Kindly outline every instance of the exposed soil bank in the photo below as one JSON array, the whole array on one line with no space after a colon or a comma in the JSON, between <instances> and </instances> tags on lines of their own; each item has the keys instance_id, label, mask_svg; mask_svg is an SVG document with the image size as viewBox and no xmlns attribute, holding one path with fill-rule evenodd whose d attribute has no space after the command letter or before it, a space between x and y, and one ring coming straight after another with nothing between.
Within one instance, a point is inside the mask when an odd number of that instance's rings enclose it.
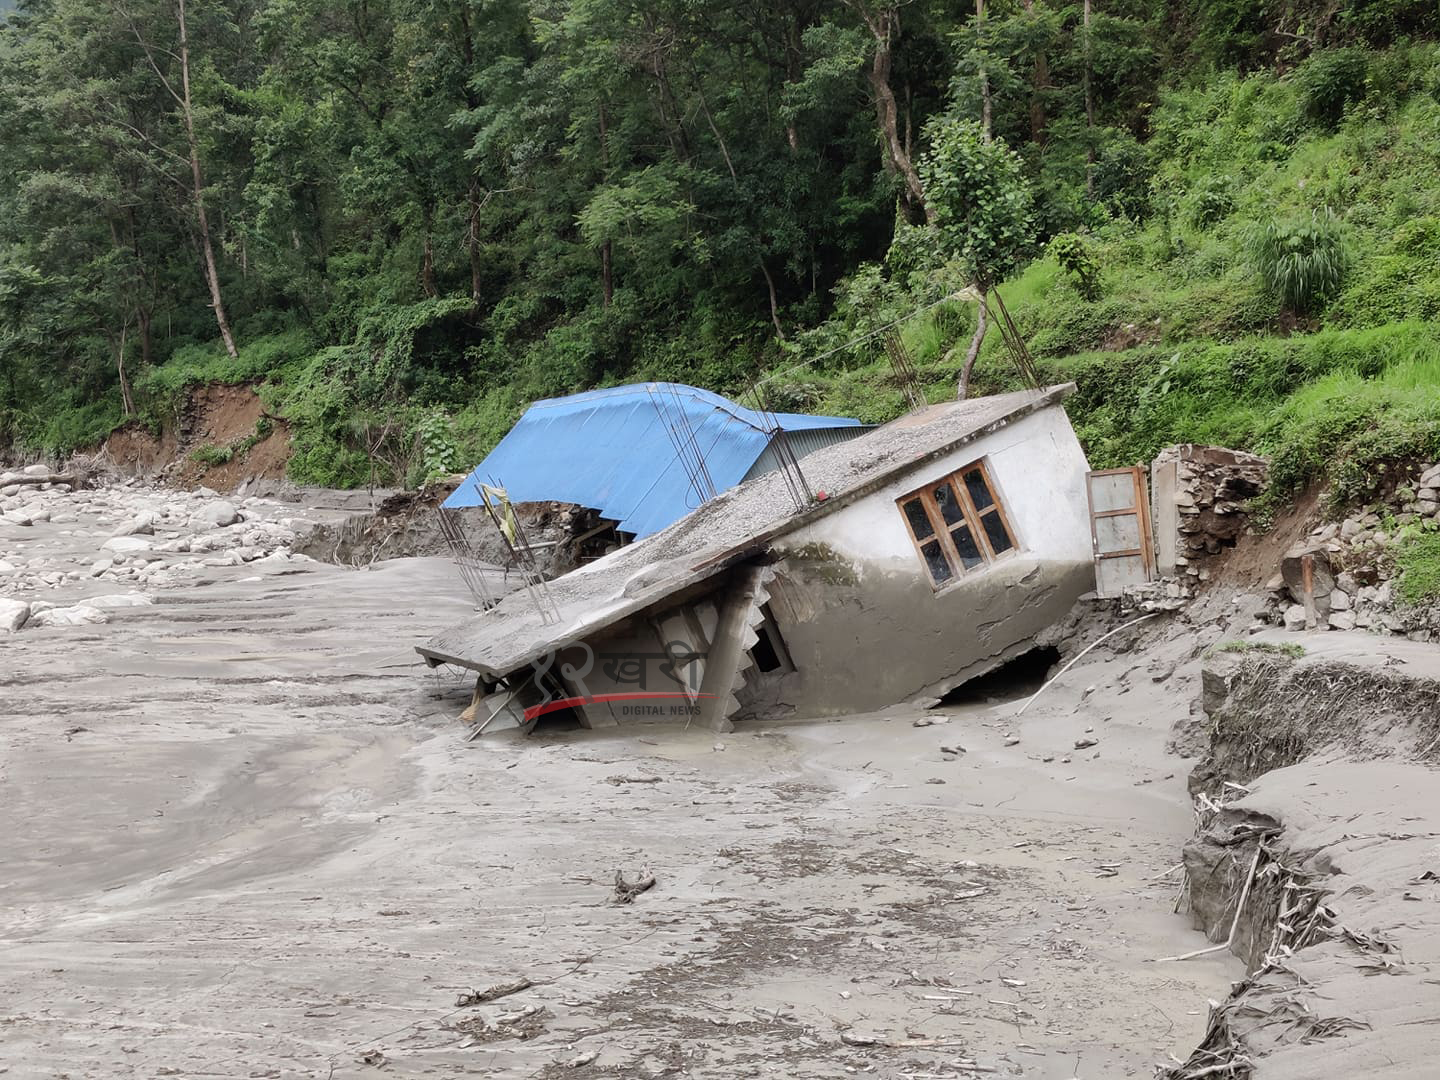
<instances>
[{"instance_id":1,"label":"exposed soil bank","mask_svg":"<svg viewBox=\"0 0 1440 1080\"><path fill-rule=\"evenodd\" d=\"M177 415L157 434L135 423L115 431L99 449L106 459L122 470L141 476L161 477L178 486L205 486L226 494L255 479L283 480L290 454L288 428L284 419L268 414L253 387L215 383L198 387L191 391Z\"/></svg>"},{"instance_id":2,"label":"exposed soil bank","mask_svg":"<svg viewBox=\"0 0 1440 1080\"><path fill-rule=\"evenodd\" d=\"M1197 926L1244 960L1250 975L1212 1015L1208 1036L1184 1066L1166 1074L1177 1079L1207 1075L1308 1080L1319 1077L1429 1078L1440 1055L1440 1019L1435 1014L1436 963L1440 963L1440 864L1436 858L1440 810L1434 761L1440 748L1440 649L1411 642L1333 634L1302 637L1307 656L1293 661L1260 651L1219 655L1206 663L1205 701L1214 743L1190 781L1195 790L1241 795L1207 809L1198 835L1185 849L1189 904ZM1256 777L1248 792L1232 785Z\"/></svg>"},{"instance_id":3,"label":"exposed soil bank","mask_svg":"<svg viewBox=\"0 0 1440 1080\"><path fill-rule=\"evenodd\" d=\"M1175 852L1192 823L1181 776L1163 741L1199 685L1195 637L1179 627L1150 654L1098 650L1017 720L1016 701L749 728L724 737L656 726L591 732L542 729L528 740L463 742L453 719L470 699L470 680L425 674L410 645L471 607L448 559L403 559L356 571L312 563L215 567L103 626L28 630L5 639L0 714L0 808L16 826L0 837L0 1064L14 1077L294 1076L839 1077L1137 1077L1202 1037L1206 998L1221 996L1239 966L1223 954L1178 967L1149 962L1203 943L1172 910ZM80 523L15 531L28 554L83 564L107 533ZM632 879L647 868L658 884L626 906L610 903L617 869ZM524 976L535 985L487 1004L459 1007L456 996ZM91 586L77 581L54 590L59 603Z\"/></svg>"}]
</instances>

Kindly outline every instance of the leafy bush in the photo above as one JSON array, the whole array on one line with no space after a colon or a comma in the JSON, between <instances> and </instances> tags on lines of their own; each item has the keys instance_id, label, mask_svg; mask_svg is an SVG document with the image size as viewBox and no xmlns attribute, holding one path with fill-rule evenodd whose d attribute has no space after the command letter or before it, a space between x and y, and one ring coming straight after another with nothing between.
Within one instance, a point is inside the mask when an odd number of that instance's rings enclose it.
<instances>
[{"instance_id":1,"label":"leafy bush","mask_svg":"<svg viewBox=\"0 0 1440 1080\"><path fill-rule=\"evenodd\" d=\"M1340 223L1331 210L1327 208L1322 212L1314 212L1306 218L1270 222L1251 228L1246 237L1251 264L1267 287L1287 310L1300 314L1311 314L1338 290L1349 264L1349 255Z\"/></svg>"},{"instance_id":2,"label":"leafy bush","mask_svg":"<svg viewBox=\"0 0 1440 1080\"><path fill-rule=\"evenodd\" d=\"M1233 189L1234 183L1232 176L1211 174L1204 177L1197 185L1187 201L1186 215L1192 225L1198 228L1206 228L1224 219L1235 209Z\"/></svg>"},{"instance_id":3,"label":"leafy bush","mask_svg":"<svg viewBox=\"0 0 1440 1080\"><path fill-rule=\"evenodd\" d=\"M1048 251L1072 278L1080 294L1088 300L1094 300L1098 294L1100 270L1099 263L1089 242L1081 235L1074 233L1064 233L1052 238Z\"/></svg>"},{"instance_id":4,"label":"leafy bush","mask_svg":"<svg viewBox=\"0 0 1440 1080\"><path fill-rule=\"evenodd\" d=\"M1301 109L1309 119L1327 129L1333 129L1342 118L1347 105L1365 97L1368 54L1362 47L1321 50L1304 62L1296 72L1296 81L1299 88Z\"/></svg>"}]
</instances>

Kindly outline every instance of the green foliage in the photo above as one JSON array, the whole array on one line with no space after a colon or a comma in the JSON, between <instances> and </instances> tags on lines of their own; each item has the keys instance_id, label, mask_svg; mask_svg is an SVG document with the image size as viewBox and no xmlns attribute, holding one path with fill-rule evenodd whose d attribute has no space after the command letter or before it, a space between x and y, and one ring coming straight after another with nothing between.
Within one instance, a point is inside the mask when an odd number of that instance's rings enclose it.
<instances>
[{"instance_id":1,"label":"green foliage","mask_svg":"<svg viewBox=\"0 0 1440 1080\"><path fill-rule=\"evenodd\" d=\"M422 471L421 483L428 483L459 471L461 467L461 458L449 418L441 411L431 411L421 416L414 425L414 437L418 440L420 463Z\"/></svg>"},{"instance_id":2,"label":"green foliage","mask_svg":"<svg viewBox=\"0 0 1440 1080\"><path fill-rule=\"evenodd\" d=\"M1295 77L1300 93L1300 107L1308 119L1325 128L1333 130L1340 121L1347 106L1365 96L1369 53L1358 46L1321 51L1308 59L1297 69Z\"/></svg>"},{"instance_id":3,"label":"green foliage","mask_svg":"<svg viewBox=\"0 0 1440 1080\"><path fill-rule=\"evenodd\" d=\"M1440 531L1414 531L1403 536L1394 549L1395 564L1399 572L1398 595L1406 604L1419 605L1440 601Z\"/></svg>"},{"instance_id":4,"label":"green foliage","mask_svg":"<svg viewBox=\"0 0 1440 1080\"><path fill-rule=\"evenodd\" d=\"M979 123L945 114L926 128L931 147L919 164L929 202L935 210L937 231L945 252L956 260L965 278L986 289L1015 270L1033 240L1033 201L1020 157L1003 144L986 140Z\"/></svg>"},{"instance_id":5,"label":"green foliage","mask_svg":"<svg viewBox=\"0 0 1440 1080\"><path fill-rule=\"evenodd\" d=\"M1327 299L1338 291L1350 261L1341 225L1333 213L1327 208L1303 218L1280 221L1273 220L1253 227L1246 236L1249 259L1265 285L1287 310L1301 314L1315 313Z\"/></svg>"},{"instance_id":6,"label":"green foliage","mask_svg":"<svg viewBox=\"0 0 1440 1080\"><path fill-rule=\"evenodd\" d=\"M1051 239L1049 252L1072 279L1080 295L1087 300L1095 300L1099 290L1100 266L1092 247L1085 237L1074 233L1063 233Z\"/></svg>"}]
</instances>

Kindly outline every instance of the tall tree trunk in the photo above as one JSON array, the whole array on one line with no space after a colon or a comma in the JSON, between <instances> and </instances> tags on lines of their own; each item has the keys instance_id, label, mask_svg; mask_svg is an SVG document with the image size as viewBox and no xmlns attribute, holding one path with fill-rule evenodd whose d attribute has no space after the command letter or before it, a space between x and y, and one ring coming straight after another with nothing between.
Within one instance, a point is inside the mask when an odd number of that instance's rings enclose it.
<instances>
[{"instance_id":1,"label":"tall tree trunk","mask_svg":"<svg viewBox=\"0 0 1440 1080\"><path fill-rule=\"evenodd\" d=\"M613 250L611 240L607 238L601 244L601 275L603 306L608 309L613 303ZM598 113L602 176L608 181L609 174L608 131L608 120L604 102L599 103Z\"/></svg>"},{"instance_id":2,"label":"tall tree trunk","mask_svg":"<svg viewBox=\"0 0 1440 1080\"><path fill-rule=\"evenodd\" d=\"M1086 185L1087 197L1094 198L1094 107L1092 88L1091 16L1092 12L1091 0L1084 0L1083 7L1083 81L1087 139L1086 162Z\"/></svg>"},{"instance_id":3,"label":"tall tree trunk","mask_svg":"<svg viewBox=\"0 0 1440 1080\"><path fill-rule=\"evenodd\" d=\"M986 12L985 0L976 0L976 13L977 39L980 57L978 74L981 96L981 122L984 141L988 143L992 138L992 100L987 65L987 45L985 28Z\"/></svg>"},{"instance_id":4,"label":"tall tree trunk","mask_svg":"<svg viewBox=\"0 0 1440 1080\"><path fill-rule=\"evenodd\" d=\"M193 189L193 196L207 280L216 321L228 355L233 358L239 356L224 305L204 198L204 185L197 137L195 131L190 81L186 0L177 0L182 92L182 110L188 143Z\"/></svg>"},{"instance_id":5,"label":"tall tree trunk","mask_svg":"<svg viewBox=\"0 0 1440 1080\"><path fill-rule=\"evenodd\" d=\"M428 200L422 205L422 259L420 274L422 289L427 297L433 298L438 295L434 274L433 219L433 210Z\"/></svg>"},{"instance_id":6,"label":"tall tree trunk","mask_svg":"<svg viewBox=\"0 0 1440 1080\"><path fill-rule=\"evenodd\" d=\"M986 303L986 290L980 290L980 298L977 308L977 327L967 352L960 374L957 391L957 400L966 400L973 369L988 328L988 313Z\"/></svg>"},{"instance_id":7,"label":"tall tree trunk","mask_svg":"<svg viewBox=\"0 0 1440 1080\"><path fill-rule=\"evenodd\" d=\"M914 209L922 211L928 223L934 224L936 214L926 200L922 183L900 136L898 128L899 112L895 95L890 84L890 76L893 65L893 38L898 32L898 13L892 8L885 8L873 13L855 1L856 7L875 40L875 51L867 77L875 95L878 126L885 145L887 167L901 176L904 181L907 201Z\"/></svg>"},{"instance_id":8,"label":"tall tree trunk","mask_svg":"<svg viewBox=\"0 0 1440 1080\"><path fill-rule=\"evenodd\" d=\"M1042 143L1047 120L1043 95L1049 85L1048 59L1043 51L1038 51L1034 59L1032 90L1029 111L1030 129L1032 142L1038 145ZM1027 14L1034 14L1034 0L1022 0Z\"/></svg>"},{"instance_id":9,"label":"tall tree trunk","mask_svg":"<svg viewBox=\"0 0 1440 1080\"><path fill-rule=\"evenodd\" d=\"M483 263L480 248L480 212L484 205L479 192L479 178L472 174L469 181L467 196L468 205L467 250L469 262L472 305L473 310L478 314L481 304Z\"/></svg>"},{"instance_id":10,"label":"tall tree trunk","mask_svg":"<svg viewBox=\"0 0 1440 1080\"><path fill-rule=\"evenodd\" d=\"M782 341L787 339L779 316L776 286L773 278L763 257L758 258L759 265L766 282L768 290L770 312L773 324L778 338Z\"/></svg>"},{"instance_id":11,"label":"tall tree trunk","mask_svg":"<svg viewBox=\"0 0 1440 1080\"><path fill-rule=\"evenodd\" d=\"M726 143L715 122L708 106L708 102L702 89L698 89L698 75L697 88L704 116L717 143L732 180L732 185L739 194L738 175ZM778 303L776 285L762 253L757 253L757 261L767 284L770 313L778 338L784 342L786 338L778 311Z\"/></svg>"},{"instance_id":12,"label":"tall tree trunk","mask_svg":"<svg viewBox=\"0 0 1440 1080\"><path fill-rule=\"evenodd\" d=\"M129 317L128 312L119 337L116 355L117 372L122 398L123 416L128 419L136 413L132 392L125 367L125 354L129 324Z\"/></svg>"}]
</instances>

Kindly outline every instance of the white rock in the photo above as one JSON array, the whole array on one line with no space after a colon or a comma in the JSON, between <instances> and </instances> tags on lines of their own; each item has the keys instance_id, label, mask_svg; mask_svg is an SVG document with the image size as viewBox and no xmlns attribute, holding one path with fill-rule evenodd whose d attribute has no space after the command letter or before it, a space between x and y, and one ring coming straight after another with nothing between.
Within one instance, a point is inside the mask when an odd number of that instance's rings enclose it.
<instances>
[{"instance_id":1,"label":"white rock","mask_svg":"<svg viewBox=\"0 0 1440 1080\"><path fill-rule=\"evenodd\" d=\"M1331 608L1332 612L1346 612L1352 610L1351 597L1344 591L1338 588L1333 590L1330 595Z\"/></svg>"},{"instance_id":2,"label":"white rock","mask_svg":"<svg viewBox=\"0 0 1440 1080\"><path fill-rule=\"evenodd\" d=\"M47 466L43 464L34 464L25 467L22 471L24 476L48 476L52 474L52 470Z\"/></svg>"},{"instance_id":3,"label":"white rock","mask_svg":"<svg viewBox=\"0 0 1440 1080\"><path fill-rule=\"evenodd\" d=\"M1302 605L1296 604L1288 607L1284 613L1284 625L1287 630L1296 631L1304 630L1306 625L1306 614L1305 609Z\"/></svg>"},{"instance_id":4,"label":"white rock","mask_svg":"<svg viewBox=\"0 0 1440 1080\"><path fill-rule=\"evenodd\" d=\"M16 565L6 560L0 559L0 573L11 573L16 571L18 569Z\"/></svg>"},{"instance_id":5,"label":"white rock","mask_svg":"<svg viewBox=\"0 0 1440 1080\"><path fill-rule=\"evenodd\" d=\"M31 607L29 603L8 598L0 598L0 631L14 632L24 626L31 614Z\"/></svg>"},{"instance_id":6,"label":"white rock","mask_svg":"<svg viewBox=\"0 0 1440 1080\"><path fill-rule=\"evenodd\" d=\"M81 603L69 607L53 608L37 613L32 613L29 623L34 626L49 627L108 623L109 616L103 611L87 604Z\"/></svg>"},{"instance_id":7,"label":"white rock","mask_svg":"<svg viewBox=\"0 0 1440 1080\"><path fill-rule=\"evenodd\" d=\"M1355 614L1349 611L1332 611L1329 620L1330 629L1341 631L1355 629L1357 622Z\"/></svg>"},{"instance_id":8,"label":"white rock","mask_svg":"<svg viewBox=\"0 0 1440 1080\"><path fill-rule=\"evenodd\" d=\"M142 511L121 523L112 536L148 535L153 534L156 515L148 511Z\"/></svg>"},{"instance_id":9,"label":"white rock","mask_svg":"<svg viewBox=\"0 0 1440 1080\"><path fill-rule=\"evenodd\" d=\"M217 501L208 504L197 511L194 517L194 521L207 523L213 526L228 526L240 520L240 516L236 509L231 503L223 501Z\"/></svg>"},{"instance_id":10,"label":"white rock","mask_svg":"<svg viewBox=\"0 0 1440 1080\"><path fill-rule=\"evenodd\" d=\"M135 536L117 536L111 538L101 545L102 549L122 554L151 550L152 546L151 541Z\"/></svg>"},{"instance_id":11,"label":"white rock","mask_svg":"<svg viewBox=\"0 0 1440 1080\"><path fill-rule=\"evenodd\" d=\"M112 594L86 598L82 604L105 610L124 608L149 606L153 605L153 599L142 593L130 592L132 593Z\"/></svg>"}]
</instances>

